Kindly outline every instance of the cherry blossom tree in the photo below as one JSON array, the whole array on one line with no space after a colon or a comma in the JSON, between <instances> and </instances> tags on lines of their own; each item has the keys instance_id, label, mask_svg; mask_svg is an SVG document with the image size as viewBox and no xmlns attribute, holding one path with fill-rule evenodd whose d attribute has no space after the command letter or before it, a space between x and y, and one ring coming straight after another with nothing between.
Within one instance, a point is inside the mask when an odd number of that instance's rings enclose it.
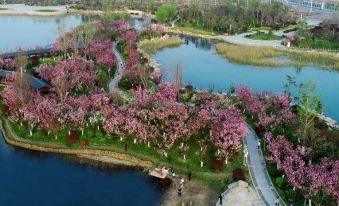
<instances>
[{"instance_id":1,"label":"cherry blossom tree","mask_svg":"<svg viewBox=\"0 0 339 206\"><path fill-rule=\"evenodd\" d=\"M9 58L0 58L0 70L1 68L4 69L12 69L15 65L15 61L13 59Z\"/></svg>"},{"instance_id":2,"label":"cherry blossom tree","mask_svg":"<svg viewBox=\"0 0 339 206\"><path fill-rule=\"evenodd\" d=\"M95 58L96 63L99 64L106 66L110 71L114 65L115 67L116 61L115 56L113 52L112 46L112 42L108 39L92 39L94 40L90 41L86 49L89 56L91 56L94 60Z\"/></svg>"},{"instance_id":3,"label":"cherry blossom tree","mask_svg":"<svg viewBox=\"0 0 339 206\"><path fill-rule=\"evenodd\" d=\"M88 62L84 59L80 58L75 58L77 59L59 61L52 70L49 64L44 65L40 68L37 69L37 71L41 77L48 81L50 81L54 89L57 94L62 105L64 104L66 100L72 89L81 89L83 86L88 87L93 87L96 79L96 76L94 72L93 64Z\"/></svg>"},{"instance_id":4,"label":"cherry blossom tree","mask_svg":"<svg viewBox=\"0 0 339 206\"><path fill-rule=\"evenodd\" d=\"M250 88L244 86L240 86L236 88L236 92L241 105L243 109L250 114L255 123L258 128L265 130L273 130L278 127L287 124L292 123L296 120L296 116L293 112L291 105L291 97L287 95L279 93L275 94L267 93L265 92L253 93Z\"/></svg>"},{"instance_id":5,"label":"cherry blossom tree","mask_svg":"<svg viewBox=\"0 0 339 206\"><path fill-rule=\"evenodd\" d=\"M311 206L311 198L318 194L322 191L330 195L335 199L339 200L339 194L338 190L339 184L338 176L339 172L339 161L326 158L321 159L320 164L313 164L308 161L311 149L299 146L295 147L283 136L277 136L274 139L272 133L268 132L264 136L270 155L268 158L269 161L276 163L278 169L284 172L290 185L299 190L303 193L305 197L309 199L309 203Z\"/></svg>"}]
</instances>

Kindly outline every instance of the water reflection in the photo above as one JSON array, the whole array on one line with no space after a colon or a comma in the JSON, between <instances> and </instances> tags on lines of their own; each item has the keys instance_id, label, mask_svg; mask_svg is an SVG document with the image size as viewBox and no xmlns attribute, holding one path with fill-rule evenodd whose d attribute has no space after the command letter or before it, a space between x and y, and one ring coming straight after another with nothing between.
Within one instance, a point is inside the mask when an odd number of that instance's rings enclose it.
<instances>
[{"instance_id":1,"label":"water reflection","mask_svg":"<svg viewBox=\"0 0 339 206\"><path fill-rule=\"evenodd\" d=\"M216 43L216 41L212 41L207 39L202 39L194 37L189 37L181 36L182 40L183 38L183 43L187 45L193 44L197 48L204 50L210 50Z\"/></svg>"},{"instance_id":2,"label":"water reflection","mask_svg":"<svg viewBox=\"0 0 339 206\"><path fill-rule=\"evenodd\" d=\"M264 90L274 92L281 92L285 89L283 87L287 82L287 75L295 77L298 83L304 83L308 81L314 81L318 86L317 93L321 95L322 102L325 106L325 114L338 121L339 119L339 72L335 71L312 67L301 67L297 68L291 67L283 67L279 68L263 67L236 64L232 63L218 55L215 50L215 42L192 37L183 37L184 44L176 48L167 48L160 51L153 56L161 66L166 81L171 81L170 72L176 63L180 62L184 69L183 81L187 84L192 83L196 88L208 90L213 89L216 91L225 91L232 85L237 85L242 84L250 86L255 91L260 91Z\"/></svg>"},{"instance_id":3,"label":"water reflection","mask_svg":"<svg viewBox=\"0 0 339 206\"><path fill-rule=\"evenodd\" d=\"M67 156L36 152L10 146L4 143L2 135L0 133L0 160L1 164L0 171L0 199L1 205L31 206L56 205L136 205L159 205L161 201L164 191L170 182L159 182L145 176L143 172L134 168L118 166L115 167L110 164L101 163L93 161L81 159L74 156Z\"/></svg>"}]
</instances>

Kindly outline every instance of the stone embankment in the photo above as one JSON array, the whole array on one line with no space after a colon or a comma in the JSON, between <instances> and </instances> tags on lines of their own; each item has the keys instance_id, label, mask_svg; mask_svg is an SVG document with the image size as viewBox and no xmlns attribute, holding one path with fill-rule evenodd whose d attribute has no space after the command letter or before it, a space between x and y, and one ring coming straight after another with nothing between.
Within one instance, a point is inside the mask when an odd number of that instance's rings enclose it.
<instances>
[{"instance_id":1,"label":"stone embankment","mask_svg":"<svg viewBox=\"0 0 339 206\"><path fill-rule=\"evenodd\" d=\"M44 143L30 141L17 136L12 130L11 125L7 122L8 120L0 120L1 129L3 133L4 138L7 143L11 145L23 148L37 151L55 153L62 154L79 155L85 157L90 157L95 160L101 161L105 160L107 162L108 160L112 162L119 163L124 163L128 162L128 165L133 166L138 166L146 168L153 168L154 164L151 161L141 160L131 155L117 152L109 150L98 148L68 148L64 146L60 145Z\"/></svg>"}]
</instances>

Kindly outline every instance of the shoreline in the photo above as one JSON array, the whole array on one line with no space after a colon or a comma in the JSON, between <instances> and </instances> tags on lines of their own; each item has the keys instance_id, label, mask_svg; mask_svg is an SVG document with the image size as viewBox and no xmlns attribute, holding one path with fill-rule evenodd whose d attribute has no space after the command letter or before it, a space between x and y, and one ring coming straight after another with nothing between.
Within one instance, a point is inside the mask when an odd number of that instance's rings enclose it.
<instances>
[{"instance_id":1,"label":"shoreline","mask_svg":"<svg viewBox=\"0 0 339 206\"><path fill-rule=\"evenodd\" d=\"M188 32L178 29L171 29L171 27L166 27L166 33L169 34L174 34L188 36L200 38L210 40L216 40L223 41L223 38L222 40L221 35L215 35L217 36L209 35L205 35L196 33Z\"/></svg>"},{"instance_id":2,"label":"shoreline","mask_svg":"<svg viewBox=\"0 0 339 206\"><path fill-rule=\"evenodd\" d=\"M0 122L0 126L5 142L10 145L31 150L35 151L51 153L71 155L84 155L85 158L91 156L95 159L99 160L101 159L107 161L110 159L111 163L113 158L116 162L123 163L128 162L129 165L137 166L145 168L151 168L155 166L153 162L139 159L131 155L127 154L120 153L107 150L100 149L80 148L82 149L77 148L55 147L49 146L45 144L41 144L34 142L26 142L20 137L14 137L10 135L12 128L1 119ZM103 159L98 157L104 157Z\"/></svg>"},{"instance_id":3,"label":"shoreline","mask_svg":"<svg viewBox=\"0 0 339 206\"><path fill-rule=\"evenodd\" d=\"M12 137L13 134L7 134L13 132L11 126L4 121L11 121L0 118L0 126L5 142L6 143L12 146L33 151L50 153L62 155L71 155L78 159L86 164L86 162L95 163L95 162L109 165L113 167L127 167L146 172L147 171L156 167L157 163L140 159L132 155L120 153L102 149L100 150L96 149L54 148L43 143L41 144L37 142L26 142L20 137ZM178 197L177 193L177 189L179 186L179 178L183 177L187 180L185 175L179 172L178 170L175 177L169 176L163 180L154 179L154 181L169 181L169 184L163 192L163 198L159 205L164 206L171 206L181 204L192 203L199 206L214 205L218 192L202 184L195 180L185 183L182 197ZM145 177L152 178L146 174L145 174Z\"/></svg>"},{"instance_id":4,"label":"shoreline","mask_svg":"<svg viewBox=\"0 0 339 206\"><path fill-rule=\"evenodd\" d=\"M23 4L1 4L0 7L0 16L36 16L40 17L57 16L62 16L68 13L68 9L66 5L54 6L31 6Z\"/></svg>"}]
</instances>

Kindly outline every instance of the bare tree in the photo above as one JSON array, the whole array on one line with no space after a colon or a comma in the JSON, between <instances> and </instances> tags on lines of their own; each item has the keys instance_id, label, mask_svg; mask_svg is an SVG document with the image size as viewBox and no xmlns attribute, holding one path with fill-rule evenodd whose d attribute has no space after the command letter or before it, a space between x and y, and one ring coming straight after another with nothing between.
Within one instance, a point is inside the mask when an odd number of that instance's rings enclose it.
<instances>
[{"instance_id":1,"label":"bare tree","mask_svg":"<svg viewBox=\"0 0 339 206\"><path fill-rule=\"evenodd\" d=\"M145 64L139 64L137 65L138 73L139 77L142 83L145 88L148 88L149 84L149 80L151 73L149 66Z\"/></svg>"},{"instance_id":2,"label":"bare tree","mask_svg":"<svg viewBox=\"0 0 339 206\"><path fill-rule=\"evenodd\" d=\"M175 67L171 72L171 79L173 80L177 94L179 94L179 90L180 90L182 86L183 72L183 68L181 63L179 62L178 62Z\"/></svg>"},{"instance_id":3,"label":"bare tree","mask_svg":"<svg viewBox=\"0 0 339 206\"><path fill-rule=\"evenodd\" d=\"M15 63L17 71L16 75L14 77L14 87L19 98L22 103L26 103L29 99L28 100L28 95L30 88L29 78L27 74L26 73L25 67L26 67L28 61L27 56L20 52L18 52L18 54L15 60Z\"/></svg>"}]
</instances>

